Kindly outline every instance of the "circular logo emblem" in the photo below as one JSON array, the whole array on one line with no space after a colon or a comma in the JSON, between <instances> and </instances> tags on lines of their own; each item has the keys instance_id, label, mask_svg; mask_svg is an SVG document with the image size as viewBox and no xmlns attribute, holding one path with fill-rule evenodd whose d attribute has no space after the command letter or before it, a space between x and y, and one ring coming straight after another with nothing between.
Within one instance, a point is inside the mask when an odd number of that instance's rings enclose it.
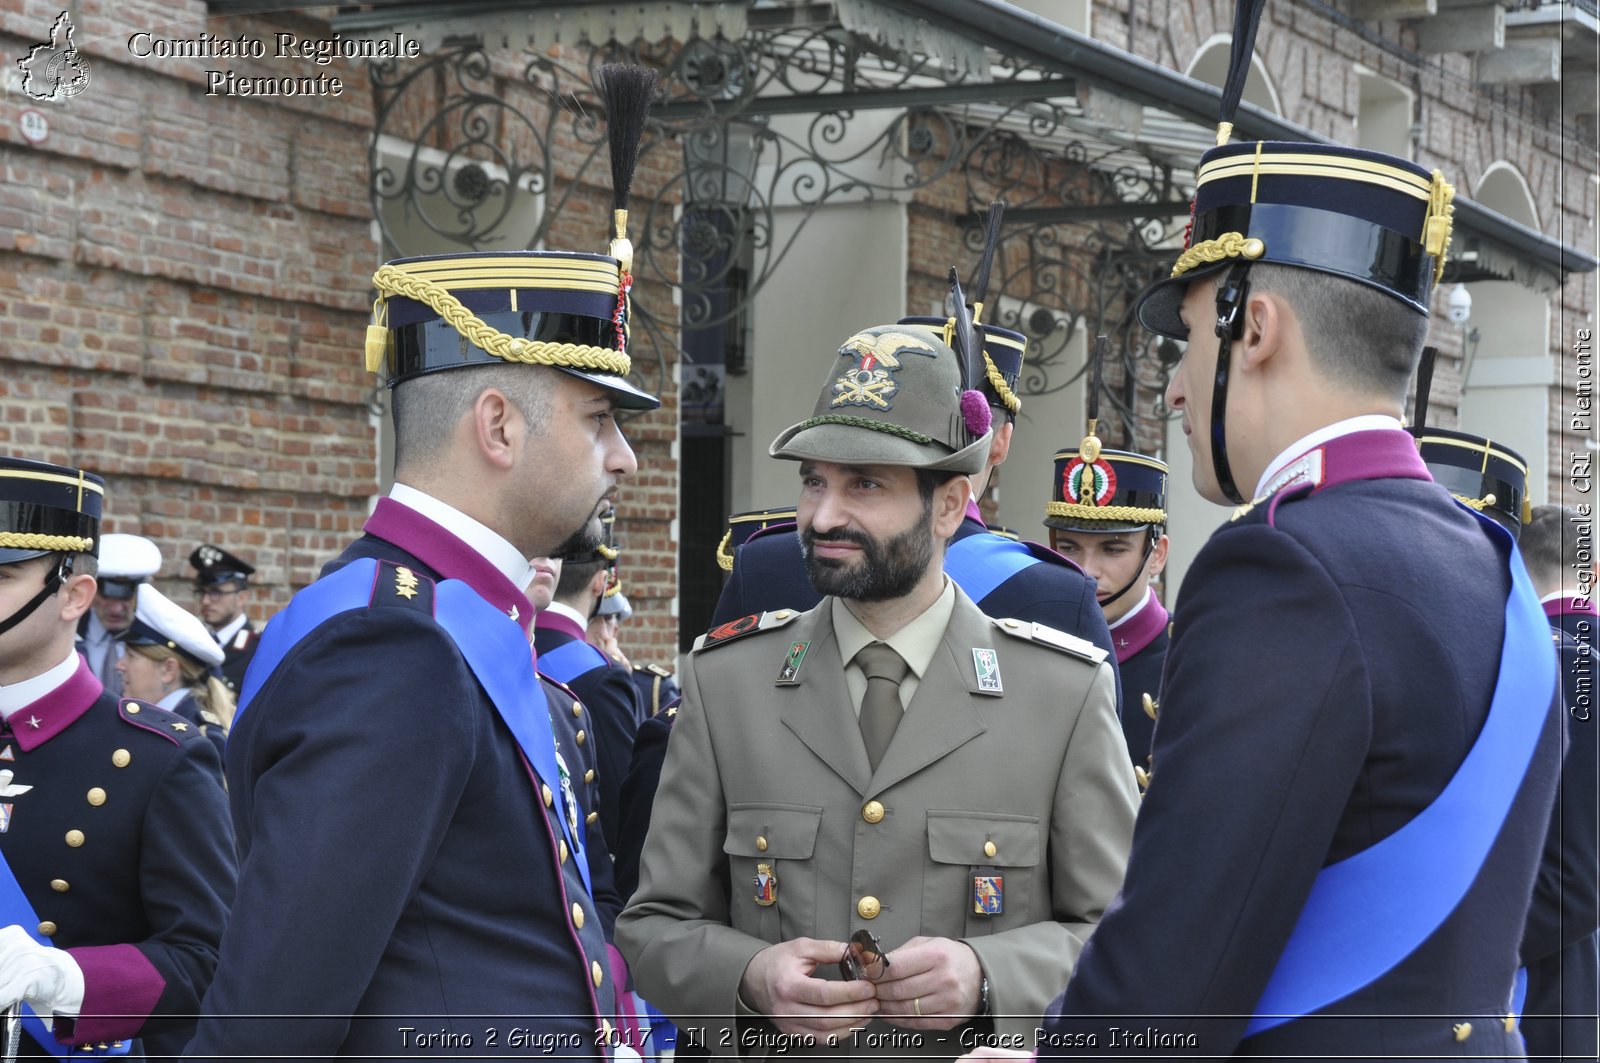
<instances>
[{"instance_id":1,"label":"circular logo emblem","mask_svg":"<svg viewBox=\"0 0 1600 1063\"><path fill-rule=\"evenodd\" d=\"M1063 473L1062 494L1065 501L1072 503L1100 507L1109 504L1116 491L1116 474L1111 465L1102 460L1087 464L1080 457L1075 457L1067 466Z\"/></svg>"}]
</instances>

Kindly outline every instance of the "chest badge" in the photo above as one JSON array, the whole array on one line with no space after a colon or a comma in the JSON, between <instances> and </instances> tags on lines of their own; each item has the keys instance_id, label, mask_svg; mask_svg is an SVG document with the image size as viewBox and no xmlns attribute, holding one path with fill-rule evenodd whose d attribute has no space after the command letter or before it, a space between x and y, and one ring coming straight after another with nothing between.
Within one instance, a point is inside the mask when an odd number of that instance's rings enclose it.
<instances>
[{"instance_id":1,"label":"chest badge","mask_svg":"<svg viewBox=\"0 0 1600 1063\"><path fill-rule=\"evenodd\" d=\"M776 681L780 684L797 684L797 676L809 647L809 641L796 641L791 646Z\"/></svg>"},{"instance_id":2,"label":"chest badge","mask_svg":"<svg viewBox=\"0 0 1600 1063\"><path fill-rule=\"evenodd\" d=\"M974 648L972 651L978 690L980 692L998 694L1003 693L1002 683L998 658L995 650L991 648Z\"/></svg>"},{"instance_id":3,"label":"chest badge","mask_svg":"<svg viewBox=\"0 0 1600 1063\"><path fill-rule=\"evenodd\" d=\"M772 864L760 863L757 867L754 883L755 889L753 901L759 906L766 907L776 903L777 897L778 880Z\"/></svg>"}]
</instances>

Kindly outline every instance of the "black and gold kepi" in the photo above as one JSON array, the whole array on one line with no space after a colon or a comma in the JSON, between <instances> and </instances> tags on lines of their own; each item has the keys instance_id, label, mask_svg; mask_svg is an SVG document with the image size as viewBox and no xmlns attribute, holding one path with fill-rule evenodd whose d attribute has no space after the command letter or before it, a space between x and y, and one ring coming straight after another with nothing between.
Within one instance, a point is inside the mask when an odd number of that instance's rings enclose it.
<instances>
[{"instance_id":1,"label":"black and gold kepi","mask_svg":"<svg viewBox=\"0 0 1600 1063\"><path fill-rule=\"evenodd\" d=\"M470 366L507 363L548 366L596 384L613 394L619 407L640 410L656 409L660 401L630 382L630 317L633 249L626 235L626 205L646 112L654 92L655 72L639 66L602 67L600 82L608 116L613 186L613 237L608 255L555 251L482 252L397 259L381 267L372 279L378 295L367 336L365 365L391 387L424 374Z\"/></svg>"},{"instance_id":2,"label":"black and gold kepi","mask_svg":"<svg viewBox=\"0 0 1600 1063\"><path fill-rule=\"evenodd\" d=\"M1225 423L1232 342L1243 335L1250 267L1258 262L1320 272L1377 289L1426 317L1433 288L1442 277L1452 230L1454 188L1442 175L1395 156L1329 144L1278 142L1230 143L1234 119L1250 67L1254 40L1264 0L1237 0L1229 70L1223 88L1217 145L1199 159L1189 233L1170 277L1145 290L1135 308L1143 326L1178 341L1189 337L1178 311L1192 282L1226 271L1216 290L1214 327L1219 343L1210 410L1193 412L1209 419L1208 433L1213 469L1221 494L1238 504L1245 501L1231 475Z\"/></svg>"},{"instance_id":3,"label":"black and gold kepi","mask_svg":"<svg viewBox=\"0 0 1600 1063\"><path fill-rule=\"evenodd\" d=\"M53 553L97 554L105 491L103 478L77 469L18 458L0 457L0 565L7 565Z\"/></svg>"},{"instance_id":4,"label":"black and gold kepi","mask_svg":"<svg viewBox=\"0 0 1600 1063\"><path fill-rule=\"evenodd\" d=\"M1523 525L1532 518L1532 505L1528 493L1528 463L1519 453L1485 437L1455 430L1427 427L1409 429L1417 437L1419 453L1434 480L1451 492L1459 501L1493 519L1517 537Z\"/></svg>"},{"instance_id":5,"label":"black and gold kepi","mask_svg":"<svg viewBox=\"0 0 1600 1063\"><path fill-rule=\"evenodd\" d=\"M1062 531L1101 534L1146 532L1144 555L1133 579L1101 604L1115 602L1139 581L1142 570L1168 519L1165 509L1168 468L1163 460L1132 452L1104 448L1098 435L1098 403L1103 362L1110 344L1104 335L1097 337L1090 357L1089 428L1079 445L1056 451L1050 498L1045 508L1044 526Z\"/></svg>"},{"instance_id":6,"label":"black and gold kepi","mask_svg":"<svg viewBox=\"0 0 1600 1063\"><path fill-rule=\"evenodd\" d=\"M776 524L793 524L796 520L796 508L786 507L744 512L731 515L728 519L728 528L715 550L718 567L725 572L731 572L734 566L734 554L743 543L756 533Z\"/></svg>"}]
</instances>

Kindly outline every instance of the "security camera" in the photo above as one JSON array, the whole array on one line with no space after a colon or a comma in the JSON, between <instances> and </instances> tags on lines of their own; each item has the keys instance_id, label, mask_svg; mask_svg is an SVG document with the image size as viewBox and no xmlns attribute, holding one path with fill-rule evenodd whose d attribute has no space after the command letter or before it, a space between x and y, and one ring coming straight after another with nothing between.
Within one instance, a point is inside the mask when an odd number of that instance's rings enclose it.
<instances>
[{"instance_id":1,"label":"security camera","mask_svg":"<svg viewBox=\"0 0 1600 1063\"><path fill-rule=\"evenodd\" d=\"M1458 325L1465 324L1471 316L1472 298L1464 283L1457 283L1450 291L1447 301L1447 315L1450 321Z\"/></svg>"}]
</instances>

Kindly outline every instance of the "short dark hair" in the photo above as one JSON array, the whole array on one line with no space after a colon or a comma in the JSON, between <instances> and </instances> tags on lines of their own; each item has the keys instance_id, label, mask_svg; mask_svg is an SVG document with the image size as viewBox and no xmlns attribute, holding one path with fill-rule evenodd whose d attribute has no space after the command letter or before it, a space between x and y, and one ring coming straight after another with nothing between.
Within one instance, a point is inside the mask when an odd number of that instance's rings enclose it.
<instances>
[{"instance_id":1,"label":"short dark hair","mask_svg":"<svg viewBox=\"0 0 1600 1063\"><path fill-rule=\"evenodd\" d=\"M408 462L426 462L438 456L460 421L483 391L493 387L505 393L529 422L531 434L542 435L550 424L555 370L543 366L507 365L476 365L429 373L402 382L394 387L392 397L397 468Z\"/></svg>"},{"instance_id":2,"label":"short dark hair","mask_svg":"<svg viewBox=\"0 0 1600 1063\"><path fill-rule=\"evenodd\" d=\"M1588 561L1593 560L1592 533L1584 530L1590 523L1571 507L1547 503L1533 508L1531 518L1522 528L1518 542L1524 563L1535 583L1550 587L1558 587Z\"/></svg>"},{"instance_id":3,"label":"short dark hair","mask_svg":"<svg viewBox=\"0 0 1600 1063\"><path fill-rule=\"evenodd\" d=\"M1358 390L1379 392L1403 402L1427 335L1428 317L1378 288L1320 271L1260 262L1249 269L1247 276L1252 293L1273 293L1291 305L1298 319L1313 363L1327 378ZM1217 274L1217 286L1223 283L1228 271Z\"/></svg>"},{"instance_id":4,"label":"short dark hair","mask_svg":"<svg viewBox=\"0 0 1600 1063\"><path fill-rule=\"evenodd\" d=\"M573 596L586 587L595 574L608 564L603 559L589 562L564 562L556 585L555 597L563 599Z\"/></svg>"},{"instance_id":5,"label":"short dark hair","mask_svg":"<svg viewBox=\"0 0 1600 1063\"><path fill-rule=\"evenodd\" d=\"M934 493L937 488L964 474L943 470L933 470L918 468L913 470L915 474L918 490L924 505L931 505Z\"/></svg>"}]
</instances>

